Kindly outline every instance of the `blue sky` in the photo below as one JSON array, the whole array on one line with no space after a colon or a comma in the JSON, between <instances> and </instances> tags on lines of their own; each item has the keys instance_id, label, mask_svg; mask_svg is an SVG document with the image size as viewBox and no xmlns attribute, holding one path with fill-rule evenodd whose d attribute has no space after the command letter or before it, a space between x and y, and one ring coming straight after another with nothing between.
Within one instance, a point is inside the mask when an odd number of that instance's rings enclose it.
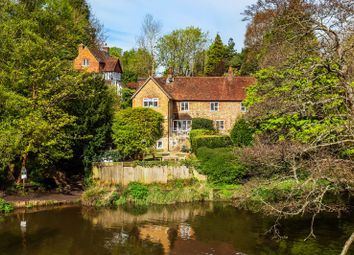
<instances>
[{"instance_id":1,"label":"blue sky","mask_svg":"<svg viewBox=\"0 0 354 255\"><path fill-rule=\"evenodd\" d=\"M162 34L168 33L175 29L191 26L199 27L204 31L208 31L212 40L218 31L226 44L228 38L233 37L235 41L237 50L240 50L243 45L245 31L247 22L241 21L244 17L241 13L245 10L246 6L253 4L257 0L88 0L93 13L100 21L104 25L104 29L108 45L122 48L126 50L136 47L136 38L140 33L141 24L145 15L149 13L162 23Z\"/></svg>"}]
</instances>

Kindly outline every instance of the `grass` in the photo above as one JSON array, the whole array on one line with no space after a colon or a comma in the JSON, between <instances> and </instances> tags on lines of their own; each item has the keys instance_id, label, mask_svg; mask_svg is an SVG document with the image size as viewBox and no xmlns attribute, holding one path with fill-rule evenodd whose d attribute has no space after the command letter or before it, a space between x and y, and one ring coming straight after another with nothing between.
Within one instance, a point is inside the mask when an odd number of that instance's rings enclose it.
<instances>
[{"instance_id":1,"label":"grass","mask_svg":"<svg viewBox=\"0 0 354 255\"><path fill-rule=\"evenodd\" d=\"M10 203L1 198L0 199L0 213L9 213L13 211L14 209L13 205Z\"/></svg>"},{"instance_id":2,"label":"grass","mask_svg":"<svg viewBox=\"0 0 354 255\"><path fill-rule=\"evenodd\" d=\"M240 187L240 185L218 185L200 181L193 179L188 179L186 180L173 180L165 184L157 183L147 185L135 182L129 184L127 188L113 187L113 188L94 186L84 192L82 199L84 205L99 207L106 207L130 204L142 205L155 204L171 204L202 201L232 201L234 194Z\"/></svg>"}]
</instances>

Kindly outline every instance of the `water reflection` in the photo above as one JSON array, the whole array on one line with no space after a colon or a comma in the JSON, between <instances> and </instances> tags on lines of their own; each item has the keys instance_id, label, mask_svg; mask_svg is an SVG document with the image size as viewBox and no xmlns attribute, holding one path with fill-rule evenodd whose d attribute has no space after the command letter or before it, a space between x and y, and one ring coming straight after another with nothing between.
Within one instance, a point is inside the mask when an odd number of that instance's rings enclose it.
<instances>
[{"instance_id":1,"label":"water reflection","mask_svg":"<svg viewBox=\"0 0 354 255\"><path fill-rule=\"evenodd\" d=\"M306 254L339 254L342 246L346 239L353 230L353 218L341 219L322 217L317 223L316 229L317 239L303 242L303 238L308 234L309 219L292 219L283 224L283 232L288 235L288 239L279 241L268 238L264 234L271 225L273 220L264 216L238 210L229 205L208 203L171 206L127 206L112 210L107 209L97 210L90 208L72 207L49 210L30 211L25 214L18 212L10 216L6 216L0 224L0 254L73 254L77 255L104 254L142 254L146 255L181 254L186 255L193 254L218 254L222 255L243 254ZM20 225L20 221L26 221L26 228Z\"/></svg>"}]
</instances>

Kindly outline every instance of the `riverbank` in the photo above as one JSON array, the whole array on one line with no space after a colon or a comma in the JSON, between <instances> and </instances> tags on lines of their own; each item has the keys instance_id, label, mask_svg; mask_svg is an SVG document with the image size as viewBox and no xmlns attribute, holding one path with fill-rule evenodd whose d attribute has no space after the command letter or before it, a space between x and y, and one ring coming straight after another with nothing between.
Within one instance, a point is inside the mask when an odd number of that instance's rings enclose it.
<instances>
[{"instance_id":1,"label":"riverbank","mask_svg":"<svg viewBox=\"0 0 354 255\"><path fill-rule=\"evenodd\" d=\"M74 204L80 203L82 194L84 192L78 191L74 191L69 194L60 193L58 192L33 192L24 194L12 194L8 195L4 194L1 198L11 204L14 209L25 208L39 207L46 206L63 205Z\"/></svg>"}]
</instances>

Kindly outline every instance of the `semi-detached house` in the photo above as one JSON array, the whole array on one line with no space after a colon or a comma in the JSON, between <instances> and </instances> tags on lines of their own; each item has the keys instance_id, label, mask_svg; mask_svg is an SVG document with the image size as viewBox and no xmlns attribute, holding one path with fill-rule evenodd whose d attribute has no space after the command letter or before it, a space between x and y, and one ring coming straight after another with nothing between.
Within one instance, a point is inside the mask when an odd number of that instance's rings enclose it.
<instances>
[{"instance_id":1,"label":"semi-detached house","mask_svg":"<svg viewBox=\"0 0 354 255\"><path fill-rule=\"evenodd\" d=\"M174 77L170 74L167 78L155 78L151 77L141 84L135 93L132 97L132 101L133 107L146 107L151 108L162 114L165 120L164 125L164 136L157 142L156 149L167 151L180 151L186 143L191 126L193 118L205 118L213 120L216 129L223 133L228 133L232 128L237 118L247 110L242 103L246 95L246 88L257 81L252 77L232 76L232 69L226 77Z\"/></svg>"}]
</instances>

